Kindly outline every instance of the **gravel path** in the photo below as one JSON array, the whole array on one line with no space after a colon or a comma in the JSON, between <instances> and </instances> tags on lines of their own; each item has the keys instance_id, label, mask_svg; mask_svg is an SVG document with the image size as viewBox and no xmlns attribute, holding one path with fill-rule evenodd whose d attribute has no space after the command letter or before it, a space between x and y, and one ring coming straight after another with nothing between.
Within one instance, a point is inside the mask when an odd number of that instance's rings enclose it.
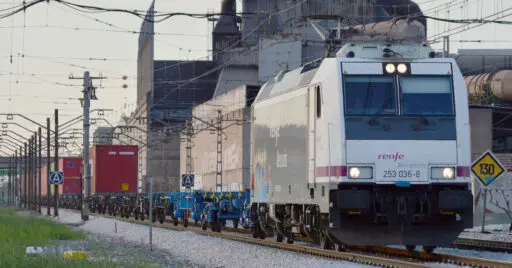
<instances>
[{"instance_id":1,"label":"gravel path","mask_svg":"<svg viewBox=\"0 0 512 268\"><path fill-rule=\"evenodd\" d=\"M145 257L157 262L160 267L179 267L180 265L188 267L242 267L246 268L253 267L292 267L296 268L303 267L307 268L316 267L345 267L349 268L358 267L371 267L349 262L332 260L270 248L212 237L204 236L193 232L181 231L175 231L159 228L153 228L153 238L154 252L148 252L147 247L149 242L148 227L140 225L97 216L90 216L90 220L76 228L102 237L108 240L105 244L112 244L116 245L114 252L108 254L121 258L127 258L134 257L138 259ZM76 225L81 222L80 214L69 210L60 209L58 222ZM126 244L126 249L121 246Z\"/></svg>"},{"instance_id":2,"label":"gravel path","mask_svg":"<svg viewBox=\"0 0 512 268\"><path fill-rule=\"evenodd\" d=\"M202 267L186 262L180 262L176 261L169 255L167 251L159 249L154 249L151 251L147 245L143 245L114 237L107 237L96 234L87 233L85 240L74 241L70 240L53 241L59 246L52 250L62 257L63 252L67 250L75 250L88 252L90 261L100 261L105 260L120 263L125 267L141 267L140 265L152 267Z\"/></svg>"}]
</instances>

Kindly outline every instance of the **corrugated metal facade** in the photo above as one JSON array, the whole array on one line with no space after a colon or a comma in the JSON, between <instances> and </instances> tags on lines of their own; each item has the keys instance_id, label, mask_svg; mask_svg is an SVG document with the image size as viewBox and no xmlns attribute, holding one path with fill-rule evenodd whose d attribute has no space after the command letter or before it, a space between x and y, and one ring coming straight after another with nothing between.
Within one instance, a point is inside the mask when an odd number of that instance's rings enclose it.
<instances>
[{"instance_id":1,"label":"corrugated metal facade","mask_svg":"<svg viewBox=\"0 0 512 268\"><path fill-rule=\"evenodd\" d=\"M179 189L180 175L180 144L179 135L175 130L187 120L191 119L192 108L212 98L217 81L219 72L213 62L209 61L155 61L154 70L154 90L148 96L148 109L149 124L147 140L147 144L153 145L147 151L147 173L145 177L151 176L153 180L153 191L173 191ZM144 180L145 189L148 189L148 180ZM169 128L165 132L164 128Z\"/></svg>"},{"instance_id":2,"label":"corrugated metal facade","mask_svg":"<svg viewBox=\"0 0 512 268\"><path fill-rule=\"evenodd\" d=\"M200 189L208 191L215 191L217 184L222 184L222 191L238 191L250 188L250 105L254 99L259 89L259 86L246 86L244 85L219 96L205 103L194 108L193 112L196 117L200 118L204 121L217 123L218 110L220 111L223 119L222 126L223 130L222 141L222 181L217 176L217 131L210 131L205 123L198 123L194 125L194 129L205 129L192 137L191 160L192 173L196 175L196 182L195 189ZM182 159L180 166L181 173L187 173L186 166L186 143L182 141L180 158ZM186 140L186 136L182 135L182 140Z\"/></svg>"}]
</instances>

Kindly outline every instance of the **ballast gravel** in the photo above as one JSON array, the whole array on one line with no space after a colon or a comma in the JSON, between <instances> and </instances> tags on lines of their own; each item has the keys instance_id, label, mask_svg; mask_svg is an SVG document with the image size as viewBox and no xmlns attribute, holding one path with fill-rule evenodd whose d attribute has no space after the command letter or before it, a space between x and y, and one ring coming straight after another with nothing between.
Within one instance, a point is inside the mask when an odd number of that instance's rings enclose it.
<instances>
[{"instance_id":1,"label":"ballast gravel","mask_svg":"<svg viewBox=\"0 0 512 268\"><path fill-rule=\"evenodd\" d=\"M369 266L349 262L332 260L271 248L202 235L187 231L176 231L153 227L153 252L148 253L147 248L149 244L149 227L98 216L90 216L88 221L81 225L80 213L60 208L58 222L74 225L86 232L102 236L106 244L112 243L118 246L115 251L127 252L115 257L124 258L128 255L132 256L149 258L161 267L245 267L303 267L307 268L314 267L371 267ZM130 250L118 247L125 243Z\"/></svg>"}]
</instances>

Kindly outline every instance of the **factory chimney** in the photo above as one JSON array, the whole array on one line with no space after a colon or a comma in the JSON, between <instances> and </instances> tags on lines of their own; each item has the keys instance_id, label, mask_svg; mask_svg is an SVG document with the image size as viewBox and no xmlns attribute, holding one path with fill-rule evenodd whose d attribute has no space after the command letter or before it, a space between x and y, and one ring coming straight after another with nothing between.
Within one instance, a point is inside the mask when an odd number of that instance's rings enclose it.
<instances>
[{"instance_id":1,"label":"factory chimney","mask_svg":"<svg viewBox=\"0 0 512 268\"><path fill-rule=\"evenodd\" d=\"M237 24L237 22L239 19L236 14L236 0L223 0L221 8L221 14L214 28L212 35L213 42L212 44L212 48L214 55L213 59L217 62L217 53L230 46L237 42L241 38L241 34Z\"/></svg>"}]
</instances>

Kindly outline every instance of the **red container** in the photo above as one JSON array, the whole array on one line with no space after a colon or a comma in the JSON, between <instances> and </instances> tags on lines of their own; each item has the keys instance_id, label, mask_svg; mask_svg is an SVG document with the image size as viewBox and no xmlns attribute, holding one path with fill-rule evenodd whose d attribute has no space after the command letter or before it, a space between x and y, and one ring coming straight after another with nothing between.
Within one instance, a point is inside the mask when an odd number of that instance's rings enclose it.
<instances>
[{"instance_id":1,"label":"red container","mask_svg":"<svg viewBox=\"0 0 512 268\"><path fill-rule=\"evenodd\" d=\"M134 145L95 145L90 148L91 183L91 193L113 193L124 192L135 193L137 192L138 162L138 146Z\"/></svg>"},{"instance_id":2,"label":"red container","mask_svg":"<svg viewBox=\"0 0 512 268\"><path fill-rule=\"evenodd\" d=\"M59 194L77 194L81 193L81 176L82 158L76 157L69 157L67 158L63 158L59 159L59 171L64 172L64 184L59 186Z\"/></svg>"},{"instance_id":3,"label":"red container","mask_svg":"<svg viewBox=\"0 0 512 268\"><path fill-rule=\"evenodd\" d=\"M46 195L47 193L47 187L48 177L48 173L46 165L43 165L41 168L41 195Z\"/></svg>"}]
</instances>

